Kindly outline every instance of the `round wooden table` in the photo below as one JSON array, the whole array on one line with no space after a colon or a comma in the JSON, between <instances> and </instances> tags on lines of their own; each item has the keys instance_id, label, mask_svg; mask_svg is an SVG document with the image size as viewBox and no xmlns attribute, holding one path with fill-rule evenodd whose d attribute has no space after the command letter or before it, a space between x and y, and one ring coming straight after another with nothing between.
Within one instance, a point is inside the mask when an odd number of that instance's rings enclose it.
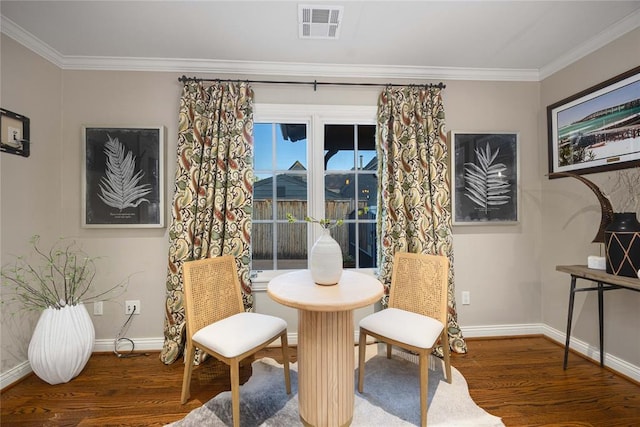
<instances>
[{"instance_id":1,"label":"round wooden table","mask_svg":"<svg viewBox=\"0 0 640 427\"><path fill-rule=\"evenodd\" d=\"M339 284L328 286L314 284L308 269L279 275L268 283L268 295L278 303L298 309L298 394L300 418L304 425L334 427L347 426L352 422L354 402L354 333L353 310L374 303L383 296L383 285L373 276L347 270L343 271Z\"/></svg>"}]
</instances>

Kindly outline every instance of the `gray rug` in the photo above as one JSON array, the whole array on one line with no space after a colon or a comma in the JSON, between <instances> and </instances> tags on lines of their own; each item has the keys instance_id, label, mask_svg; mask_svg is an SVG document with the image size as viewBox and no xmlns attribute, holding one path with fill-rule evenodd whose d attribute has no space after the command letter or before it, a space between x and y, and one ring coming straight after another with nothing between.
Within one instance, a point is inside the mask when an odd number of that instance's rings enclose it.
<instances>
[{"instance_id":1,"label":"gray rug","mask_svg":"<svg viewBox=\"0 0 640 427\"><path fill-rule=\"evenodd\" d=\"M390 360L380 354L366 361L364 388L364 394L356 393L352 426L364 427L420 425L419 382L419 370L415 363L395 356ZM253 362L253 373L248 382L241 386L241 426L246 427L261 426L266 427L301 426L298 412L296 363L291 364L292 395L285 394L283 370L273 359L265 358ZM459 371L452 367L452 383L448 384L444 379L442 362L437 361L434 370L429 371L428 425L432 427L439 426L492 426L504 426L500 418L491 415L475 404L469 395L466 381ZM230 392L223 392L212 399L203 406L192 411L184 419L168 425L172 427L210 426L215 427L232 425Z\"/></svg>"}]
</instances>

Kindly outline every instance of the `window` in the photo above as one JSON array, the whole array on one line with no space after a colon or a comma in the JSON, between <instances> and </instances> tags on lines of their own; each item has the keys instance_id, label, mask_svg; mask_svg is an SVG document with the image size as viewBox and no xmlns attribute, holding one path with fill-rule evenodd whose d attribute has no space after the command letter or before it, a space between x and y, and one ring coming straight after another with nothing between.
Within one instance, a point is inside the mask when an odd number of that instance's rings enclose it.
<instances>
[{"instance_id":1,"label":"window","mask_svg":"<svg viewBox=\"0 0 640 427\"><path fill-rule=\"evenodd\" d=\"M252 250L252 270L270 270L306 268L307 250L307 227L303 224L290 224L287 220L287 212L303 219L307 214L308 196L307 140L305 124L264 123L254 122L254 174L252 232L251 242ZM298 129L295 137L287 132L290 127Z\"/></svg>"},{"instance_id":2,"label":"window","mask_svg":"<svg viewBox=\"0 0 640 427\"><path fill-rule=\"evenodd\" d=\"M375 146L375 108L363 107L296 106L259 104L254 109L254 167L255 173L252 236L252 270L259 271L307 268L308 251L322 231L319 226L305 222L304 217L343 219L344 224L331 230L331 235L341 244L345 268L376 268L376 248L377 160ZM290 224L287 219L288 212L299 220Z\"/></svg>"},{"instance_id":3,"label":"window","mask_svg":"<svg viewBox=\"0 0 640 427\"><path fill-rule=\"evenodd\" d=\"M332 219L343 219L346 225L332 229L332 236L341 244L345 267L375 267L376 259L376 222L375 217L377 198L377 160L375 146L375 125L359 124L342 125L324 124L324 175L325 189L324 193L325 217Z\"/></svg>"}]
</instances>

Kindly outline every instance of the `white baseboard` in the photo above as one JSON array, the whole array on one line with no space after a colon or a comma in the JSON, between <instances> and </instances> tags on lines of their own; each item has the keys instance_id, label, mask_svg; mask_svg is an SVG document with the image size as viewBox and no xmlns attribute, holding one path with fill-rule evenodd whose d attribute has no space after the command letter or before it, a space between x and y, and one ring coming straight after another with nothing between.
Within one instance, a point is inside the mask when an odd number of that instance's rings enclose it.
<instances>
[{"instance_id":1,"label":"white baseboard","mask_svg":"<svg viewBox=\"0 0 640 427\"><path fill-rule=\"evenodd\" d=\"M133 343L133 349L131 343L126 340L122 340L118 343L118 347L117 349L119 353L127 353L132 351L158 351L163 348L164 338L160 337L161 338L136 338L132 339ZM95 341L93 352L116 352L114 340L106 339L100 339Z\"/></svg>"},{"instance_id":2,"label":"white baseboard","mask_svg":"<svg viewBox=\"0 0 640 427\"><path fill-rule=\"evenodd\" d=\"M4 390L8 386L20 380L30 374L32 371L29 361L24 361L0 375L0 390Z\"/></svg>"},{"instance_id":3,"label":"white baseboard","mask_svg":"<svg viewBox=\"0 0 640 427\"><path fill-rule=\"evenodd\" d=\"M559 343L564 346L566 338L565 332L550 327L550 326L541 323L539 324L501 325L461 327L463 336L468 338L483 337L496 337L541 334ZM604 360L604 365L612 370L617 372L635 381L640 382L640 366L636 366L605 351ZM599 348L572 336L570 343L570 349L582 355L598 364L600 360L600 353ZM569 365L567 369L569 370L571 366Z\"/></svg>"},{"instance_id":4,"label":"white baseboard","mask_svg":"<svg viewBox=\"0 0 640 427\"><path fill-rule=\"evenodd\" d=\"M514 325L498 325L476 326L468 326L470 327L461 326L463 337L475 338L492 337L511 336L530 335L543 334L543 324L516 324Z\"/></svg>"},{"instance_id":5,"label":"white baseboard","mask_svg":"<svg viewBox=\"0 0 640 427\"><path fill-rule=\"evenodd\" d=\"M461 327L463 336L469 338L477 338L515 336L532 335L541 334L564 345L565 339L565 332L552 328L544 324L493 325ZM635 381L640 382L640 367L605 352L605 366ZM24 361L15 367L0 375L0 390L15 382L32 372L28 361ZM598 363L600 355L599 349L583 341L572 337L570 345L571 349ZM134 351L158 351L162 349L164 340L161 336L154 338L133 338ZM101 339L95 341L94 352L114 352L114 340ZM131 344L122 340L118 347L118 353L127 353L131 351ZM287 339L290 345L297 345L297 333L288 333ZM355 330L354 337L356 344L358 341L359 333Z\"/></svg>"},{"instance_id":6,"label":"white baseboard","mask_svg":"<svg viewBox=\"0 0 640 427\"><path fill-rule=\"evenodd\" d=\"M604 365L612 370L617 372L637 382L640 382L640 367L632 364L622 359L610 354L605 351L604 356ZM599 364L600 362L600 353L599 348L581 340L571 337L569 348ZM559 343L563 346L566 340L565 332L557 330L546 325L543 325L543 334L547 337ZM569 362L567 369L570 370L571 366Z\"/></svg>"},{"instance_id":7,"label":"white baseboard","mask_svg":"<svg viewBox=\"0 0 640 427\"><path fill-rule=\"evenodd\" d=\"M0 390L2 390L15 382L20 380L33 372L31 368L30 364L27 360L8 370L0 375ZM134 351L158 351L163 348L164 338L134 338ZM93 352L114 352L114 340L110 339L100 339L95 341ZM125 354L131 351L131 344L123 340L118 347L118 352Z\"/></svg>"}]
</instances>

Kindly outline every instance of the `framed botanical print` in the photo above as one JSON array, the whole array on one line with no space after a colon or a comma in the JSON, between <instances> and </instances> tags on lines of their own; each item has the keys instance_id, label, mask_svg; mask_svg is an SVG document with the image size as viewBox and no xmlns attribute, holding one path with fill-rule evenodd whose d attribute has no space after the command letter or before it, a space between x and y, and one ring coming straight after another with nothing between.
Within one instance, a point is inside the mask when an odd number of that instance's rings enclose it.
<instances>
[{"instance_id":1,"label":"framed botanical print","mask_svg":"<svg viewBox=\"0 0 640 427\"><path fill-rule=\"evenodd\" d=\"M135 126L128 127L84 126L83 130L82 187L82 226L88 228L157 228L164 227L164 127L160 126L151 127Z\"/></svg>"},{"instance_id":2,"label":"framed botanical print","mask_svg":"<svg viewBox=\"0 0 640 427\"><path fill-rule=\"evenodd\" d=\"M499 225L517 223L519 219L519 134L514 132L461 132L451 131L449 135L451 151L451 190L453 225Z\"/></svg>"}]
</instances>

